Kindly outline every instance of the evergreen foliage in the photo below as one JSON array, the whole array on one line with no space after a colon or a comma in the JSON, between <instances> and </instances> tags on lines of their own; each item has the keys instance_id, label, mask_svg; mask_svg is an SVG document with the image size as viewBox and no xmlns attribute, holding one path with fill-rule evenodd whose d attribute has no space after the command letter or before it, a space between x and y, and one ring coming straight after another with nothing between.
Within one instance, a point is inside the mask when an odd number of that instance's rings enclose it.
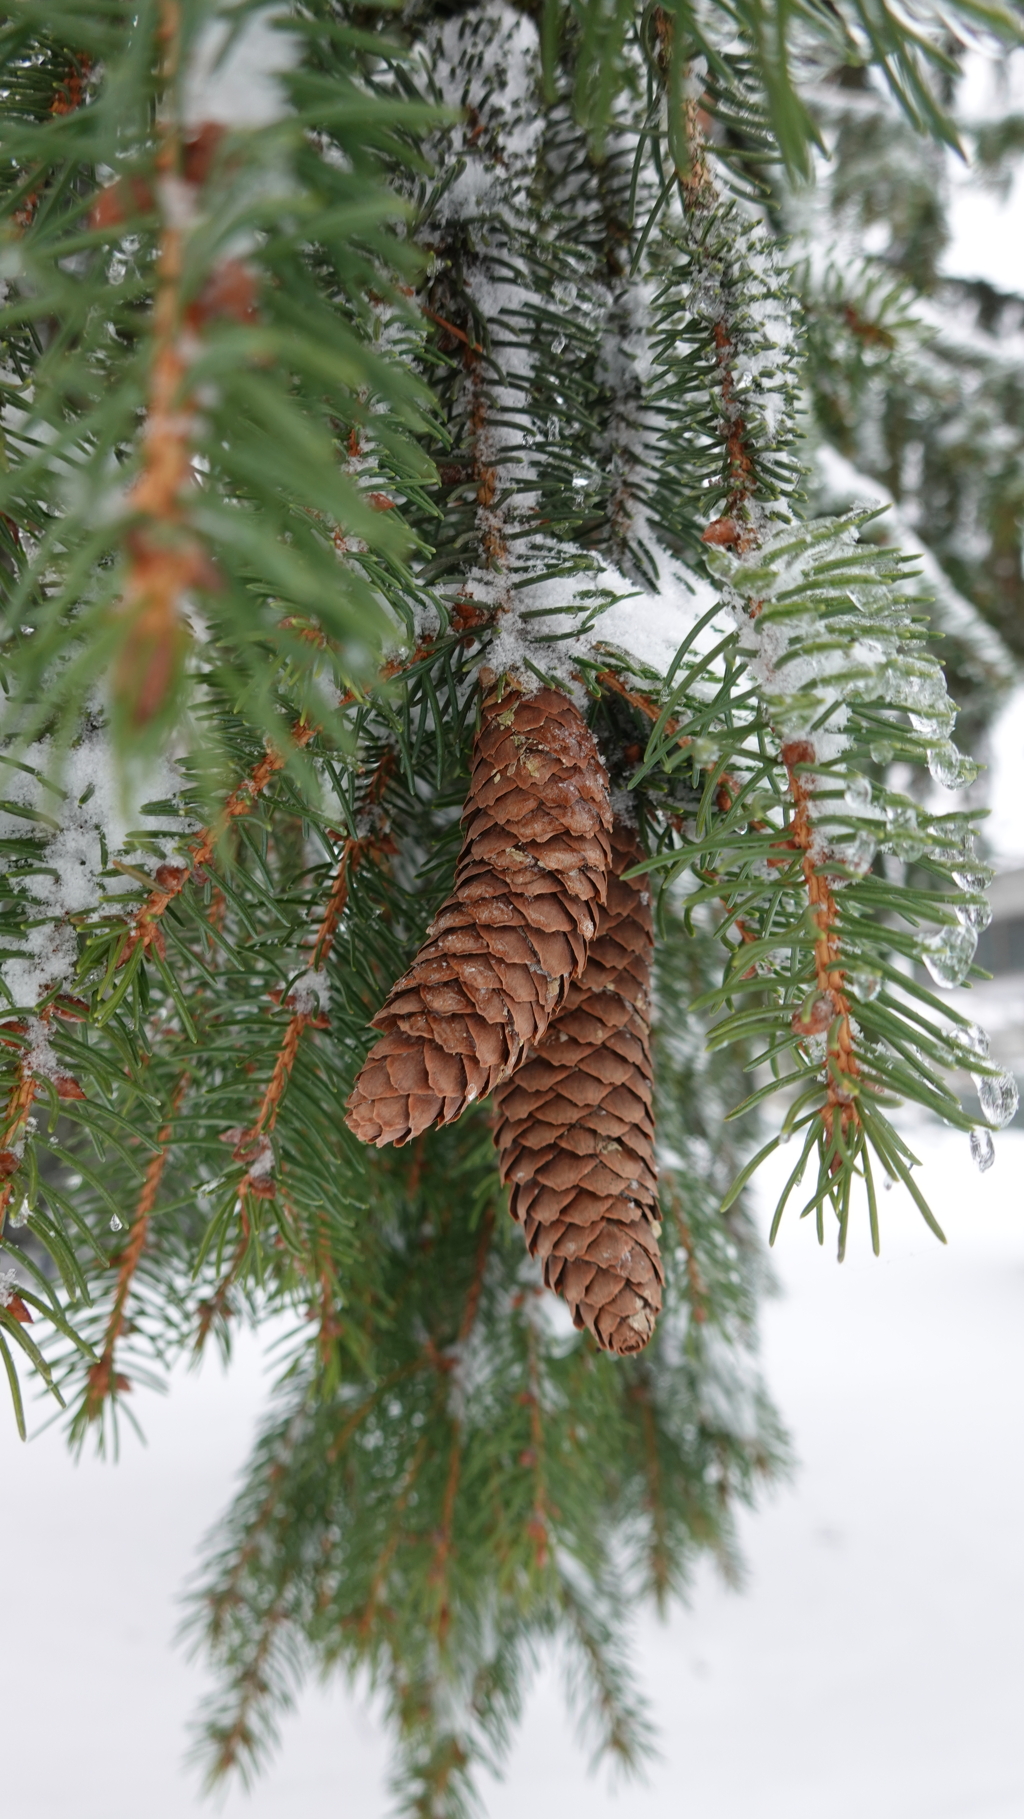
<instances>
[{"instance_id":1,"label":"evergreen foliage","mask_svg":"<svg viewBox=\"0 0 1024 1819\"><path fill-rule=\"evenodd\" d=\"M922 544L938 560L928 574L951 687L973 732L1012 669L1005 650L1020 656L1022 399L1021 299L980 280L944 277L941 260L948 240L949 167L930 144L908 131L893 107L861 79L819 95L817 105L831 157L816 191L780 199L781 215L808 257L800 275L810 343L808 369L817 426L825 446L844 460L826 456L815 497L836 507L855 494L895 500L898 513L888 515L887 537L913 549ZM1019 116L1011 93L980 121L960 99L956 85L952 105L979 181L996 185L1010 178L1020 155ZM1005 642L1002 648L971 615L971 602Z\"/></svg>"},{"instance_id":2,"label":"evergreen foliage","mask_svg":"<svg viewBox=\"0 0 1024 1819\"><path fill-rule=\"evenodd\" d=\"M474 1765L501 1761L538 1643L557 1637L600 1748L634 1763L646 1739L624 1652L632 1600L677 1593L699 1548L733 1566L732 1507L784 1463L785 1443L752 1361L764 1269L741 1198L757 1162L795 1135L787 1194L843 1247L859 1195L878 1248L878 1178L902 1180L934 1226L890 1110L907 1100L968 1131L1012 1118L1017 1088L987 1059L984 1036L931 988L970 980L987 876L970 814L936 793L971 783L933 634L942 623L976 724L998 668L1016 597L998 561L1020 552L1019 384L987 342L968 359L947 323L921 353L918 298L944 303L926 178L896 214L865 148L879 118L927 174L935 142L956 143L951 25L1019 38L1014 15L965 1L914 28L887 6L479 4L387 11L309 0L287 7L29 2L0 26L3 336L3 1026L0 1346L22 1426L19 1352L69 1410L71 1437L114 1442L133 1387L247 1320L295 1320L273 1408L196 1594L193 1632L222 1668L224 1694L202 1744L211 1775L254 1769L308 1666L367 1670L393 1721L403 1810L453 1817L472 1807ZM666 1307L646 1353L611 1361L563 1322L504 1210L486 1106L396 1152L364 1150L341 1121L375 1010L415 953L450 884L481 685L569 690L597 735L619 811L637 822L657 913L656 1073ZM944 567L930 593L870 508L810 512L805 460L822 441L921 510L903 514ZM894 240L872 264L784 244L813 207L799 184L825 144L837 171L817 208L849 235L884 215ZM996 448L962 488L963 453L997 426ZM964 1075L975 1075L980 1112L960 1106Z\"/></svg>"}]
</instances>

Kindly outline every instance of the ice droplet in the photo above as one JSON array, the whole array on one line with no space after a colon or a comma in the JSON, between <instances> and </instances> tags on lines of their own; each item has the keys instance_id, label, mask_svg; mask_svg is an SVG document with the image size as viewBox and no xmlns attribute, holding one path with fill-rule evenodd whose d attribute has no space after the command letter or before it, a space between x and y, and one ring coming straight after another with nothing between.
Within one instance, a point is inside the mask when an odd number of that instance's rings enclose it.
<instances>
[{"instance_id":1,"label":"ice droplet","mask_svg":"<svg viewBox=\"0 0 1024 1819\"><path fill-rule=\"evenodd\" d=\"M992 907L985 897L978 897L957 905L956 909L958 915L964 923L979 932L988 928L992 920Z\"/></svg>"},{"instance_id":2,"label":"ice droplet","mask_svg":"<svg viewBox=\"0 0 1024 1819\"><path fill-rule=\"evenodd\" d=\"M793 1134L791 1129L784 1128L779 1133L778 1140L779 1146L784 1145L790 1142Z\"/></svg>"},{"instance_id":3,"label":"ice droplet","mask_svg":"<svg viewBox=\"0 0 1024 1819\"><path fill-rule=\"evenodd\" d=\"M12 1212L9 1221L10 1227L16 1229L25 1226L28 1222L30 1211L27 1198L23 1198L19 1207Z\"/></svg>"},{"instance_id":4,"label":"ice droplet","mask_svg":"<svg viewBox=\"0 0 1024 1819\"><path fill-rule=\"evenodd\" d=\"M970 969L977 945L977 933L972 927L962 925L945 928L926 938L922 945L922 957L929 972L938 984L950 988L962 984Z\"/></svg>"},{"instance_id":5,"label":"ice droplet","mask_svg":"<svg viewBox=\"0 0 1024 1819\"><path fill-rule=\"evenodd\" d=\"M877 997L881 989L882 983L880 977L866 973L851 973L848 978L849 987L855 996L863 1002L871 1002Z\"/></svg>"},{"instance_id":6,"label":"ice droplet","mask_svg":"<svg viewBox=\"0 0 1024 1819\"><path fill-rule=\"evenodd\" d=\"M988 1058L990 1044L988 1034L980 1025L973 1023L956 1031L952 1039L957 1047L976 1058Z\"/></svg>"},{"instance_id":7,"label":"ice droplet","mask_svg":"<svg viewBox=\"0 0 1024 1819\"><path fill-rule=\"evenodd\" d=\"M953 875L957 883L963 890L974 893L983 893L992 881L994 874L993 868L986 865L976 865L972 867L954 867Z\"/></svg>"},{"instance_id":8,"label":"ice droplet","mask_svg":"<svg viewBox=\"0 0 1024 1819\"><path fill-rule=\"evenodd\" d=\"M991 1131L976 1128L970 1131L970 1149L972 1157L981 1172L986 1172L992 1165L994 1161L994 1146Z\"/></svg>"},{"instance_id":9,"label":"ice droplet","mask_svg":"<svg viewBox=\"0 0 1024 1819\"><path fill-rule=\"evenodd\" d=\"M919 838L920 832L916 810L908 804L892 806L886 810L889 827L888 838L894 852L900 857L910 862L921 856L925 842Z\"/></svg>"},{"instance_id":10,"label":"ice droplet","mask_svg":"<svg viewBox=\"0 0 1024 1819\"><path fill-rule=\"evenodd\" d=\"M870 808L872 801L872 790L870 780L858 776L851 779L845 791L845 801L850 808L860 810Z\"/></svg>"},{"instance_id":11,"label":"ice droplet","mask_svg":"<svg viewBox=\"0 0 1024 1819\"><path fill-rule=\"evenodd\" d=\"M978 773L978 767L971 759L961 754L955 745L950 743L932 749L928 755L928 769L934 780L945 788L952 790L963 788L974 780Z\"/></svg>"},{"instance_id":12,"label":"ice droplet","mask_svg":"<svg viewBox=\"0 0 1024 1819\"><path fill-rule=\"evenodd\" d=\"M123 1229L123 1222L115 1212L111 1217L109 1223L109 1229L116 1232Z\"/></svg>"},{"instance_id":13,"label":"ice droplet","mask_svg":"<svg viewBox=\"0 0 1024 1819\"><path fill-rule=\"evenodd\" d=\"M947 702L931 713L924 715L910 711L909 718L915 731L936 741L947 740L956 718L951 702Z\"/></svg>"},{"instance_id":14,"label":"ice droplet","mask_svg":"<svg viewBox=\"0 0 1024 1819\"><path fill-rule=\"evenodd\" d=\"M887 1174L883 1177L883 1188L887 1191L891 1191L895 1184L894 1178Z\"/></svg>"},{"instance_id":15,"label":"ice droplet","mask_svg":"<svg viewBox=\"0 0 1024 1819\"><path fill-rule=\"evenodd\" d=\"M1010 1123L1016 1114L1019 1103L1019 1092L1013 1075L1006 1069L995 1075L973 1075L982 1111L988 1122L1000 1128Z\"/></svg>"},{"instance_id":16,"label":"ice droplet","mask_svg":"<svg viewBox=\"0 0 1024 1819\"><path fill-rule=\"evenodd\" d=\"M870 833L860 830L850 839L837 848L840 857L850 870L865 873L873 863L877 850L877 843Z\"/></svg>"}]
</instances>

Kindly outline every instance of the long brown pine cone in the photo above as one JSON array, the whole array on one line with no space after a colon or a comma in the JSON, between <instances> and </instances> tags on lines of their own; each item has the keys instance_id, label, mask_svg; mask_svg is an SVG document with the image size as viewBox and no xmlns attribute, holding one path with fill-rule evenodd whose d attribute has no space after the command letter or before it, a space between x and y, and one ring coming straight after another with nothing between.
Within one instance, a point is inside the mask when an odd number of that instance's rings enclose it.
<instances>
[{"instance_id":1,"label":"long brown pine cone","mask_svg":"<svg viewBox=\"0 0 1024 1819\"><path fill-rule=\"evenodd\" d=\"M650 1340L662 1301L650 1048L650 972L653 947L652 918L644 879L625 881L620 874L643 856L634 831L617 817L612 834L613 873L585 971L571 986L563 1009L511 1079L497 1088L495 1138L503 1181L511 1182L511 1213L524 1227L528 1250L542 1259L545 1283L566 1299L577 1328L588 1327L602 1348L618 1354L637 1352Z\"/></svg>"},{"instance_id":2,"label":"long brown pine cone","mask_svg":"<svg viewBox=\"0 0 1024 1819\"><path fill-rule=\"evenodd\" d=\"M503 696L496 687L485 697L463 820L466 831L452 893L437 915L411 968L397 981L372 1024L383 1033L365 1061L348 1102L346 1121L359 1139L377 1146L402 1145L433 1124L451 1123L473 1099L483 1098L517 1066L527 1046L540 1039L584 965L606 895L612 819L606 774L593 737L572 701L550 688L528 696L506 686Z\"/></svg>"}]
</instances>

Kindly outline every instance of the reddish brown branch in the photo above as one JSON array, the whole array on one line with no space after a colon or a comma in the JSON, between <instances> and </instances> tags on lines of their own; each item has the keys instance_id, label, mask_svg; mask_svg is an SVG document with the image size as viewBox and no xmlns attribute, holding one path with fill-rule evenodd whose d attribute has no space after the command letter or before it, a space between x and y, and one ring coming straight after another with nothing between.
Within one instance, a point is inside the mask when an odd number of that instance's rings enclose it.
<instances>
[{"instance_id":1,"label":"reddish brown branch","mask_svg":"<svg viewBox=\"0 0 1024 1819\"><path fill-rule=\"evenodd\" d=\"M461 1421L456 1418L452 1423L451 1453L439 1527L431 1570L431 1579L438 1587L437 1631L440 1642L444 1642L450 1624L450 1607L447 1589L448 1568L452 1547L452 1530L463 1455L463 1434ZM464 1346L472 1333L478 1311L494 1224L494 1209L489 1204L483 1218L473 1278L471 1282L458 1335L458 1346Z\"/></svg>"},{"instance_id":2,"label":"reddish brown branch","mask_svg":"<svg viewBox=\"0 0 1024 1819\"><path fill-rule=\"evenodd\" d=\"M187 1084L187 1075L182 1075L172 1099L170 1116L158 1133L158 1147L148 1164L126 1244L120 1256L116 1292L107 1324L103 1348L99 1360L89 1369L83 1410L88 1421L98 1418L109 1395L130 1390L129 1380L115 1369L116 1346L124 1330L127 1306L136 1274L146 1247L150 1226L166 1164L173 1123Z\"/></svg>"},{"instance_id":3,"label":"reddish brown branch","mask_svg":"<svg viewBox=\"0 0 1024 1819\"><path fill-rule=\"evenodd\" d=\"M533 1469L534 1477L533 1509L525 1532L533 1542L535 1565L541 1571L547 1563L549 1552L548 1502L546 1480L545 1440L541 1410L536 1333L532 1322L527 1322L528 1364L530 1387L521 1397L530 1410L531 1446L521 1457L520 1463Z\"/></svg>"},{"instance_id":4,"label":"reddish brown branch","mask_svg":"<svg viewBox=\"0 0 1024 1819\"><path fill-rule=\"evenodd\" d=\"M76 111L83 102L87 80L92 68L92 61L88 54L78 53L52 99L49 110L52 117L65 117ZM23 233L32 225L40 200L40 192L33 189L13 212L12 219L16 228Z\"/></svg>"},{"instance_id":5,"label":"reddish brown branch","mask_svg":"<svg viewBox=\"0 0 1024 1819\"><path fill-rule=\"evenodd\" d=\"M707 1289L698 1264L693 1236L683 1211L679 1195L674 1191L670 1194L669 1201L684 1253L688 1283L690 1289L693 1318L699 1325L707 1320Z\"/></svg>"},{"instance_id":6,"label":"reddish brown branch","mask_svg":"<svg viewBox=\"0 0 1024 1819\"><path fill-rule=\"evenodd\" d=\"M7 1212L15 1190L15 1179L20 1166L22 1148L38 1085L36 1078L22 1052L17 1061L14 1081L8 1102L0 1145L0 1173L3 1183L0 1193L0 1235L4 1229Z\"/></svg>"},{"instance_id":7,"label":"reddish brown branch","mask_svg":"<svg viewBox=\"0 0 1024 1819\"><path fill-rule=\"evenodd\" d=\"M42 1078L49 1079L59 1100L85 1099L84 1091L73 1077L48 1070L41 1076L31 1065L30 1051L20 1046L20 1039L26 1035L26 1025L18 1020L3 1027L10 1033L0 1038L6 1045L21 1047L15 1069L15 1077L8 1100L0 1135L0 1237L3 1232L19 1169L33 1105L38 1095ZM64 997L40 1010L37 1021L45 1033L55 1012L79 1021L76 1001Z\"/></svg>"},{"instance_id":8,"label":"reddish brown branch","mask_svg":"<svg viewBox=\"0 0 1024 1819\"><path fill-rule=\"evenodd\" d=\"M248 1161L255 1151L262 1162L266 1155L266 1140L274 1128L282 1100L294 1067L303 1033L308 1027L323 1027L319 1013L307 1008L298 1008L293 1011L277 1054L271 1077L265 1089L254 1123L238 1140L234 1153L238 1160ZM381 836L375 833L360 839L349 838L344 843L325 911L313 946L311 964L314 969L322 968L329 957L340 920L346 907L352 874L366 854L381 847ZM239 1195L252 1192L258 1197L274 1198L276 1188L269 1173L250 1167L240 1184Z\"/></svg>"},{"instance_id":9,"label":"reddish brown branch","mask_svg":"<svg viewBox=\"0 0 1024 1819\"><path fill-rule=\"evenodd\" d=\"M427 1453L428 1438L426 1427L418 1441L401 1490L393 1505L394 1521L389 1535L375 1567L366 1603L357 1623L357 1631L361 1642L366 1640L376 1612L389 1568L403 1538L402 1518L411 1496Z\"/></svg>"},{"instance_id":10,"label":"reddish brown branch","mask_svg":"<svg viewBox=\"0 0 1024 1819\"><path fill-rule=\"evenodd\" d=\"M614 671L607 669L598 673L597 681L624 699L655 724L660 716L661 710L658 705L650 696L629 688ZM732 806L738 787L737 781L726 774L720 780L716 796L716 804L723 813L727 813ZM743 943L751 943L757 938L739 917L733 923ZM671 738L677 734L679 722L670 718L666 723L665 730ZM683 749L693 743L688 735L679 735L675 741ZM764 823L751 821L750 826L756 831L763 831ZM721 898L725 908L731 907L726 899Z\"/></svg>"},{"instance_id":11,"label":"reddish brown branch","mask_svg":"<svg viewBox=\"0 0 1024 1819\"><path fill-rule=\"evenodd\" d=\"M814 750L805 740L783 745L781 756L786 767L795 813L789 828L789 844L800 853L803 878L817 932L814 951L817 998L792 1018L794 1033L804 1037L828 1031L827 1099L820 1116L831 1141L837 1124L844 1142L859 1130L860 1117L853 1084L861 1073L854 1047L837 926L838 916L836 901L827 877L818 868L814 853L815 839L810 814L810 797L801 767L814 764ZM832 1158L833 1173L842 1165L838 1154Z\"/></svg>"},{"instance_id":12,"label":"reddish brown branch","mask_svg":"<svg viewBox=\"0 0 1024 1819\"><path fill-rule=\"evenodd\" d=\"M285 765L288 756L271 747L250 774L229 796L216 822L203 830L188 849L187 863L181 866L163 865L156 870L154 886L144 903L134 913L129 923L128 938L122 951L122 965L140 944L146 952L155 943L159 952L162 935L158 924L170 903L181 894L188 882L212 860L220 841L234 820L249 813L270 781ZM290 735L293 746L301 750L318 729L303 720L292 725Z\"/></svg>"}]
</instances>

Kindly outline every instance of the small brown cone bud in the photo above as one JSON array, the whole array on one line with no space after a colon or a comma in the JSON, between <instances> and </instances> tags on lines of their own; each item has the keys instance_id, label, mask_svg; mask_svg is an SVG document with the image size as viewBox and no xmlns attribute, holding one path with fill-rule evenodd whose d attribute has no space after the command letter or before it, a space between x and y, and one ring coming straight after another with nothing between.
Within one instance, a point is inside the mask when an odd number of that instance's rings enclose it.
<instances>
[{"instance_id":1,"label":"small brown cone bud","mask_svg":"<svg viewBox=\"0 0 1024 1819\"><path fill-rule=\"evenodd\" d=\"M543 689L531 696L493 690L485 698L463 819L466 834L451 895L438 913L411 968L393 987L373 1026L384 1032L364 1063L348 1102L346 1121L359 1140L379 1146L405 1143L431 1125L450 1123L475 1099L482 1099L517 1066L528 1045L540 1039L583 966L606 895L612 822L607 779L594 739L574 704L558 691Z\"/></svg>"},{"instance_id":2,"label":"small brown cone bud","mask_svg":"<svg viewBox=\"0 0 1024 1819\"><path fill-rule=\"evenodd\" d=\"M577 1328L588 1327L602 1348L621 1355L636 1352L650 1340L662 1300L650 1050L650 971L653 942L652 920L644 878L625 881L620 874L643 857L634 830L615 820L608 897L582 978L571 984L564 1007L515 1075L495 1091L495 1141L503 1180L511 1183L511 1212L524 1228L529 1251L542 1259L545 1283L566 1298Z\"/></svg>"}]
</instances>

